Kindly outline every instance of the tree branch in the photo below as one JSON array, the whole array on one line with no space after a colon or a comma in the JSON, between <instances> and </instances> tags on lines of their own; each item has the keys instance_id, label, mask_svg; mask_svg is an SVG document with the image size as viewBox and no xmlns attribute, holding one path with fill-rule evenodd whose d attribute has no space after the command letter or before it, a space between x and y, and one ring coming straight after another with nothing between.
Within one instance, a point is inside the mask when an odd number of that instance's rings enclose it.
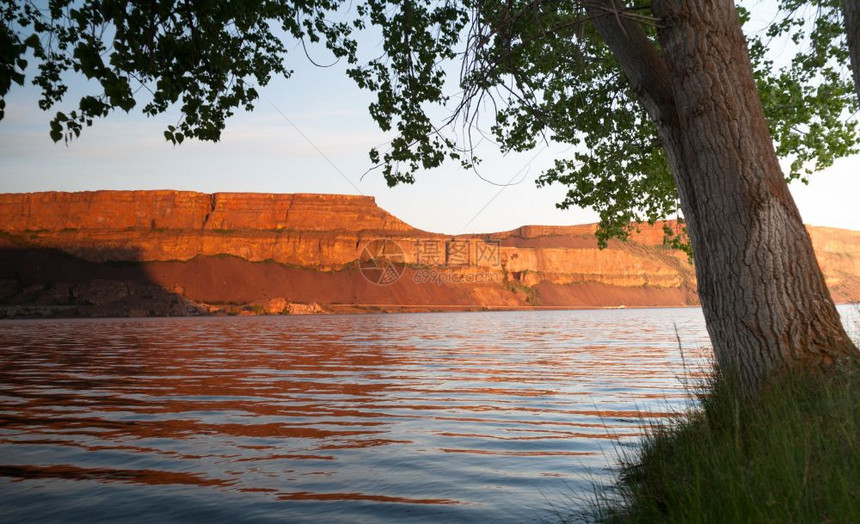
<instances>
[{"instance_id":1,"label":"tree branch","mask_svg":"<svg viewBox=\"0 0 860 524\"><path fill-rule=\"evenodd\" d=\"M648 39L640 24L627 16L625 8L620 0L592 0L583 2L588 14L600 34L615 56L628 79L637 97L643 105L651 118L656 122L677 120L677 115L674 98L669 80L669 71L664 59L657 51L652 41Z\"/></svg>"}]
</instances>

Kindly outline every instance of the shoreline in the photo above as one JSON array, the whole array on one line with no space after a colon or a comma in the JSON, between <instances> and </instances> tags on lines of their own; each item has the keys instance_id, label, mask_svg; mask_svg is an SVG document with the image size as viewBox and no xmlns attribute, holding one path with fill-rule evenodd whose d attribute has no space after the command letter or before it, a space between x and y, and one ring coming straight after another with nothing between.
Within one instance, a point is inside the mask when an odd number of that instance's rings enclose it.
<instances>
[{"instance_id":1,"label":"shoreline","mask_svg":"<svg viewBox=\"0 0 860 524\"><path fill-rule=\"evenodd\" d=\"M313 304L292 304L297 310L293 312L266 313L252 304L221 306L206 304L196 304L193 310L183 314L152 314L148 311L138 310L129 310L119 314L100 314L106 308L85 309L89 306L59 305L0 305L0 320L88 319L165 318L269 317L288 316L369 315L428 313L473 313L480 312L565 311L630 310L701 308L699 304L609 306L593 305L546 305L474 305L440 304L427 305L415 304L400 305L394 304ZM857 301L837 301L836 306L857 305Z\"/></svg>"},{"instance_id":2,"label":"shoreline","mask_svg":"<svg viewBox=\"0 0 860 524\"><path fill-rule=\"evenodd\" d=\"M464 305L404 305L382 304L336 304L318 305L316 310L287 313L268 313L255 311L250 307L236 311L219 310L209 311L198 311L185 314L150 314L140 311L130 311L125 314L100 314L96 312L81 311L80 306L55 305L35 306L22 305L0 306L0 320L74 319L79 318L201 318L205 317L310 316L343 315L370 315L430 313L500 312L511 311L576 311L696 308L701 306L697 305L614 306L508 306L484 305L480 306Z\"/></svg>"},{"instance_id":3,"label":"shoreline","mask_svg":"<svg viewBox=\"0 0 860 524\"><path fill-rule=\"evenodd\" d=\"M438 305L376 305L332 304L323 306L318 311L295 313L256 313L250 310L233 313L221 310L213 312L201 312L185 314L161 315L139 314L132 312L125 314L89 314L85 311L77 314L67 314L77 306L0 306L0 321L7 320L85 319L172 318L260 317L299 316L355 315L374 315L428 313L464 313L497 312L551 311L641 310L654 309L683 309L700 308L698 305L622 306L488 306ZM852 304L850 301L836 305Z\"/></svg>"}]
</instances>

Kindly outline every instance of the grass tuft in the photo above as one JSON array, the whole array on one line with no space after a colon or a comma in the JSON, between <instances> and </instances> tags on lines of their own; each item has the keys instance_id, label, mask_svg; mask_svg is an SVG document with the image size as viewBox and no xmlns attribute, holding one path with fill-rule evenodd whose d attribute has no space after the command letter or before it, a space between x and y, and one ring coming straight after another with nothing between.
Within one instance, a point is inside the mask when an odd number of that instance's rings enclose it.
<instances>
[{"instance_id":1,"label":"grass tuft","mask_svg":"<svg viewBox=\"0 0 860 524\"><path fill-rule=\"evenodd\" d=\"M672 424L652 427L638 451L622 457L619 481L612 488L599 491L593 501L589 520L607 523L718 523L722 522L773 523L777 522L860 523L860 371L854 369L835 372L829 375L797 375L776 380L751 399L739 395L738 377L715 374L699 391L701 406Z\"/></svg>"}]
</instances>

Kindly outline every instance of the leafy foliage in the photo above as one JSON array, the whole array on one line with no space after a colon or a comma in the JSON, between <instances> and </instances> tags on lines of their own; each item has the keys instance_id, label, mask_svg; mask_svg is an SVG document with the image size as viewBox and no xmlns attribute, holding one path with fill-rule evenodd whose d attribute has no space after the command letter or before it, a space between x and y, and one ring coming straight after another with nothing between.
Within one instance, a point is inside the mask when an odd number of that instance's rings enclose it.
<instances>
[{"instance_id":1,"label":"leafy foliage","mask_svg":"<svg viewBox=\"0 0 860 524\"><path fill-rule=\"evenodd\" d=\"M143 113L153 117L178 104L183 117L163 133L175 145L188 138L216 141L236 108L253 109L258 87L266 85L274 75L289 76L287 49L295 43L324 45L336 58L347 60L348 74L359 86L377 94L369 112L381 128L398 133L386 151L371 150L371 161L379 164L389 185L414 182L414 174L452 159L467 167L473 164L471 135L485 126L505 151L524 151L543 139L571 145L572 154L539 176L537 185L565 184L569 191L559 207L581 206L595 209L601 217L599 240L626 235L631 221L653 221L679 213L677 190L655 130L612 55L586 16L584 2L452 0L362 0L354 4L331 0L163 0L120 2L113 0L52 0L41 6L31 1L0 0L0 98L34 69L33 83L42 91L39 106L46 111L66 99L69 74L83 75L94 92L80 97L74 110L55 113L49 132L55 141L77 137L83 128L116 109L129 111L140 105ZM856 150L856 122L846 117L856 110L838 0L780 0L781 13L764 33L751 36L750 48L759 88L778 154L793 159L789 178L801 178ZM788 36L798 49L790 63L780 67L768 53L771 41ZM370 31L381 36L381 56L359 61L359 35ZM655 20L646 6L628 9L620 15L641 23L657 48ZM452 116L444 122L434 122L433 107L448 106ZM460 141L443 132L446 125L465 129ZM455 88L449 72L460 63L459 85ZM671 232L677 244L681 231ZM744 20L750 13L740 8Z\"/></svg>"},{"instance_id":2,"label":"leafy foliage","mask_svg":"<svg viewBox=\"0 0 860 524\"><path fill-rule=\"evenodd\" d=\"M0 96L7 93L11 81L22 85L26 61L22 62L25 50L34 57L38 65L33 82L41 90L40 109L47 110L63 100L68 90L66 83L71 71L95 82L95 92L81 97L75 110L57 113L51 123L51 137L56 141L78 136L84 126L92 125L94 118L105 117L115 108L129 112L144 98L142 113L152 116L162 113L174 104L180 104L183 118L177 125L168 127L164 137L174 143L180 143L187 137L217 141L228 119L236 108L252 109L258 94L250 81L264 86L274 74L288 75L284 37L318 39L323 35L337 41L343 31L326 21L325 14L338 6L336 1L320 0L287 3L265 0L222 2L217 0L130 2L96 0L82 3L69 0L51 0L45 8L28 1L3 0L0 4L4 26L3 38L10 42L12 55L3 57L4 73L10 71L9 76L0 77Z\"/></svg>"},{"instance_id":3,"label":"leafy foliage","mask_svg":"<svg viewBox=\"0 0 860 524\"><path fill-rule=\"evenodd\" d=\"M750 36L750 53L754 63L758 89L779 157L792 159L788 178L806 180L809 175L831 165L835 159L857 152L857 121L853 118L846 118L846 113L854 114L858 111L856 94L850 68L848 51L840 0L779 0L779 16L762 33ZM797 51L783 67L777 67L767 51L775 45L796 47ZM742 16L748 17L749 13L742 9Z\"/></svg>"},{"instance_id":4,"label":"leafy foliage","mask_svg":"<svg viewBox=\"0 0 860 524\"><path fill-rule=\"evenodd\" d=\"M567 196L558 206L563 209L571 206L588 207L597 211L601 218L598 239L603 245L612 236L626 236L631 222L645 220L652 222L677 212L679 205L673 179L654 126L635 98L615 59L590 25L582 9L576 6L548 4L546 9L528 10L529 2L509 4L500 12L483 12L473 26L472 56L467 62L474 66L464 77L463 83L469 98L478 99L495 87L495 122L492 130L504 149L521 150L533 147L538 136L574 146L572 158L559 161L536 180L539 186L562 182L568 187Z\"/></svg>"},{"instance_id":5,"label":"leafy foliage","mask_svg":"<svg viewBox=\"0 0 860 524\"><path fill-rule=\"evenodd\" d=\"M417 170L438 167L447 158L460 159L455 143L442 135L434 125L425 108L425 103L444 104L448 99L444 92L445 72L439 65L441 61L453 59L460 33L468 20L465 10L451 2L369 0L366 4L357 6L361 28L366 27L363 17L382 30L384 56L372 60L365 65L350 69L348 73L361 87L378 93L377 101L370 105L370 114L382 129L387 131L396 126L398 134L382 157L377 149L370 152L371 160L376 163L383 162L383 173L390 187L402 182L412 183ZM405 162L407 169L401 172L398 165Z\"/></svg>"}]
</instances>

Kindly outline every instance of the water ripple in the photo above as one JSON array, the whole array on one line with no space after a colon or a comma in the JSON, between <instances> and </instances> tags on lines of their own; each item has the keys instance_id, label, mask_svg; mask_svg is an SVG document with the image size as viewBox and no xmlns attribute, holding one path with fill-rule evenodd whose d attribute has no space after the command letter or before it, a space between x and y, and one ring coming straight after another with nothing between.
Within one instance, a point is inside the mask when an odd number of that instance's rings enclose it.
<instances>
[{"instance_id":1,"label":"water ripple","mask_svg":"<svg viewBox=\"0 0 860 524\"><path fill-rule=\"evenodd\" d=\"M675 335L676 325L688 359L705 358L707 341L699 309L661 310L457 313L361 316L0 321L0 509L6 522L98 521L315 522L326 519L350 522L526 522L552 517L553 509L603 479L616 442L640 437L645 419L672 417L688 402L680 378L697 372L683 369Z\"/></svg>"}]
</instances>

